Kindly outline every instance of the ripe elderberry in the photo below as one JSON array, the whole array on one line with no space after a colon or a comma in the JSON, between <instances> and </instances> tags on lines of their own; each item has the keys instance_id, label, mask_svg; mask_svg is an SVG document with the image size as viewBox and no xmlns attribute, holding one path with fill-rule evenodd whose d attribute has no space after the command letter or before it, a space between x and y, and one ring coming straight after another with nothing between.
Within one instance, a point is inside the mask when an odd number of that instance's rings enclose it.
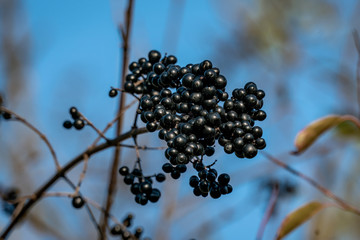
<instances>
[{"instance_id":1,"label":"ripe elderberry","mask_svg":"<svg viewBox=\"0 0 360 240\"><path fill-rule=\"evenodd\" d=\"M255 121L263 121L266 117L266 113L262 110L265 93L253 82L246 83L243 88L234 89L230 94L226 91L227 79L208 59L199 63L182 66L176 65L178 59L172 55L161 56L160 52L153 50L148 53L147 58L143 57L139 61L130 63L129 68L130 72L127 76L123 89L132 94L139 94L140 101L138 112L142 121L150 133L160 129L158 135L160 139L166 141L168 147L165 151L165 157L169 161L162 166L163 171L170 174L173 179L178 179L187 169L186 165L191 161L194 168L198 171L199 181L193 179L189 182L194 189L194 195L210 196L217 199L222 194L227 194L233 190L228 181L224 174L217 176L217 172L212 168L203 166L202 160L204 156L212 156L215 152L214 145L219 143L227 154L234 154L239 158L252 158L256 156L258 151L264 149L266 145L261 127L255 125ZM141 184L141 176L135 176L124 171L124 181L129 185L137 183ZM136 195L137 202L144 203L149 196L141 192ZM164 177L156 174L157 181L163 181Z\"/></svg>"},{"instance_id":2,"label":"ripe elderberry","mask_svg":"<svg viewBox=\"0 0 360 240\"><path fill-rule=\"evenodd\" d=\"M76 196L72 199L72 203L73 207L77 209L82 208L85 203L84 199L80 196Z\"/></svg>"}]
</instances>

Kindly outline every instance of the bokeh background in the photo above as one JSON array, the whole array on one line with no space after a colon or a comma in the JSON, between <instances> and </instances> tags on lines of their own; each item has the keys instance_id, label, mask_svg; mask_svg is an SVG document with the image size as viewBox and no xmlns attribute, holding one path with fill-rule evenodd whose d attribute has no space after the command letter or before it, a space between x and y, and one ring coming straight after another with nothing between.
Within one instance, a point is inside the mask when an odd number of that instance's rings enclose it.
<instances>
[{"instance_id":1,"label":"bokeh background","mask_svg":"<svg viewBox=\"0 0 360 240\"><path fill-rule=\"evenodd\" d=\"M358 114L356 79L357 54L352 35L353 30L360 27L359 20L360 2L355 0L343 1L308 0L204 1L135 1L130 47L130 60L136 60L152 49L177 56L179 64L198 63L205 59L211 60L227 78L229 92L251 80L267 92L264 107L269 117L261 124L267 144L266 151L311 177L351 203L360 207L360 190L359 133L351 126L345 125L326 134L301 156L291 156L295 134L314 119L330 114ZM109 88L119 86L121 59L121 41L117 28L123 21L127 1L15 0L0 0L0 93L6 106L23 116L45 133L53 145L62 165L84 150L97 136L89 127L81 131L63 129L62 122L69 118L68 109L74 105L101 130L116 114L118 99L108 98ZM311 200L330 201L307 183L271 163L261 154L250 160L238 159L233 155L227 155L219 148L214 156L207 160L209 164L217 158L216 170L230 174L234 190L232 194L216 199L194 197L187 179L196 172L190 169L178 181L168 177L167 182L155 185L163 191L159 203L142 206L135 203L128 188L119 176L117 194L112 213L121 220L129 211L135 214L134 226L144 226L144 235L156 239L255 239L269 200L272 182L290 185L291 189L280 195L274 212L266 228L263 239L273 239L282 220L288 213ZM1 191L14 187L23 195L30 194L55 172L49 151L39 138L19 123L0 121L0 179ZM71 205L71 198L45 198L33 208L27 218L13 232L9 239L97 239L97 233L85 210L75 210ZM327 209L289 235L286 239L360 239L359 217L336 209ZM105 201L108 177L113 151L110 149L91 157L88 171L81 189L83 194L101 204ZM145 174L159 173L165 160L162 152L141 152ZM141 136L141 145L164 146L155 133ZM122 165L132 166L135 159L135 151L125 149L122 154ZM76 182L82 169L81 163L68 175ZM0 228L4 227L11 217L0 210ZM65 183L59 182L51 191L71 191ZM126 112L127 119L133 119L134 108ZM108 137L114 137L115 129L108 131ZM129 129L132 123L127 121L123 129ZM95 214L98 220L100 213L95 209Z\"/></svg>"}]
</instances>

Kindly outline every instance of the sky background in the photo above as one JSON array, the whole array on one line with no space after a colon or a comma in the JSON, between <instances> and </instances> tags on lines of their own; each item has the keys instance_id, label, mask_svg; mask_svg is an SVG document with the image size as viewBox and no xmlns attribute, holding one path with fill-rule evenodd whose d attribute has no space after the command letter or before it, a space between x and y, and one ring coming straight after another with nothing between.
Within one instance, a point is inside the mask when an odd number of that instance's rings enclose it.
<instances>
[{"instance_id":1,"label":"sky background","mask_svg":"<svg viewBox=\"0 0 360 240\"><path fill-rule=\"evenodd\" d=\"M228 79L228 93L252 80L266 92L264 108L269 118L258 124L263 128L268 152L315 179L353 204L359 206L358 148L359 138L339 130L326 134L302 156L291 156L295 134L314 119L330 114L357 114L355 76L357 57L352 37L353 28L359 28L358 1L272 1L144 1L135 1L130 45L130 62L146 56L149 50L156 49L163 53L174 54L178 59L178 64L197 63L209 58ZM21 63L22 75L16 79L9 73L6 55L0 56L0 94L4 97L6 106L23 116L45 133L57 152L60 163L64 164L88 147L97 136L89 127L81 131L63 129L62 122L70 117L67 110L74 105L99 128L103 129L116 113L118 100L107 97L110 86L118 87L121 62L121 41L116 27L124 21L125 1L84 1L56 0L52 1L28 0L16 1L13 17L7 18L6 1L0 4L2 24L0 35L3 44L9 36ZM268 223L263 239L272 239L282 220L291 211L311 200L329 201L309 185L269 162L260 154L254 159L238 159L233 155L226 155L219 147L215 155L209 159L209 164L217 158L216 170L230 174L234 192L217 200L194 197L188 184L188 178L196 172L190 168L178 181L169 177L165 183L154 183L163 192L159 203L142 206L135 203L129 190L119 177L118 191L112 212L119 220L132 211L135 215L134 225L144 227L144 234L154 239L255 239L268 202L269 192L263 185L269 179L277 179L281 182L289 181L297 187L296 193L279 198L275 214ZM1 188L18 187L23 195L31 193L55 172L49 151L39 138L18 123L1 121L0 126L1 160L0 181ZM73 209L69 198L47 198L32 209L28 219L15 230L9 239L95 239L96 232L85 211ZM287 239L358 239L360 233L355 224L359 218L335 209L324 212L292 233ZM105 200L109 169L113 152L112 148L92 157L81 192L101 205ZM160 172L165 159L163 152L142 152L144 170L148 175ZM141 138L141 145L164 146L154 133ZM122 153L122 164L132 166L135 159L135 152L127 149ZM131 108L126 114L124 130L130 129L135 108ZM76 182L82 169L82 163L68 174ZM66 184L60 182L51 191L71 191ZM9 219L7 215L0 213L0 226L4 226ZM111 129L107 136L114 137L115 130ZM11 19L7 28L4 19ZM129 95L127 103L134 99ZM96 217L100 213L94 209Z\"/></svg>"}]
</instances>

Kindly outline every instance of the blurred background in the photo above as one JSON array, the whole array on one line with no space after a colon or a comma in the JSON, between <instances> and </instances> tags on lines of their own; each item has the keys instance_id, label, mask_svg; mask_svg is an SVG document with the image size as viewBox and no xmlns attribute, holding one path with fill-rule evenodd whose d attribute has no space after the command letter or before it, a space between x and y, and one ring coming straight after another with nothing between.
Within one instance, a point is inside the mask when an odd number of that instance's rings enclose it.
<instances>
[{"instance_id":1,"label":"blurred background","mask_svg":"<svg viewBox=\"0 0 360 240\"><path fill-rule=\"evenodd\" d=\"M356 89L356 73L357 55L351 31L360 27L359 20L360 2L355 0L344 1L278 0L235 1L142 1L135 1L130 47L130 61L145 57L151 48L177 56L179 64L198 63L208 58L228 79L228 91L241 87L248 81L253 81L266 92L264 108L269 117L261 124L267 144L266 151L304 173L356 206L360 207L360 190L359 133L350 125L345 124L321 137L310 149L300 156L292 156L293 142L297 132L313 120L329 114L359 114ZM45 133L57 152L60 163L64 164L87 148L98 135L89 127L81 131L63 129L62 122L70 117L67 110L74 105L101 130L114 118L119 100L107 97L111 86L119 87L121 59L121 39L116 28L123 22L127 1L84 1L56 0L50 1L0 0L0 94L6 106L24 117ZM154 184L163 192L159 203L142 206L135 203L128 186L124 184L122 178L118 177L118 189L112 212L121 221L129 211L135 215L134 226L144 226L144 235L156 239L255 239L271 195L272 187L276 182L285 188L280 194L273 214L266 228L263 239L273 239L277 229L288 213L311 200L330 201L308 184L270 162L261 153L255 159L238 159L234 155L227 155L219 148L214 156L206 160L210 164L217 158L216 170L230 174L234 192L219 199L194 197L187 179L196 172L190 169L176 181L167 176L167 182ZM39 137L19 123L0 121L0 188L2 193L11 188L17 188L21 195L31 194L56 171L49 151ZM85 210L75 210L71 205L71 198L45 198L33 208L27 218L13 232L9 239L97 239L97 233ZM286 239L360 239L359 217L334 208L323 211L289 235ZM83 194L101 204L105 201L109 170L114 149L109 149L91 157L88 171L81 189ZM145 174L159 173L165 158L162 151L143 152L141 154ZM140 137L140 145L165 146L154 134L147 134ZM123 149L121 165L133 166L136 157L133 149ZM4 227L11 218L5 211L0 211L0 228ZM81 163L68 174L76 182L82 169ZM72 191L65 183L59 182L50 191ZM125 115L131 120L135 109L131 108ZM130 129L132 122L125 122L124 130ZM106 136L113 137L116 129L111 129ZM100 219L100 212L94 209L95 217ZM134 100L129 95L127 103Z\"/></svg>"}]
</instances>

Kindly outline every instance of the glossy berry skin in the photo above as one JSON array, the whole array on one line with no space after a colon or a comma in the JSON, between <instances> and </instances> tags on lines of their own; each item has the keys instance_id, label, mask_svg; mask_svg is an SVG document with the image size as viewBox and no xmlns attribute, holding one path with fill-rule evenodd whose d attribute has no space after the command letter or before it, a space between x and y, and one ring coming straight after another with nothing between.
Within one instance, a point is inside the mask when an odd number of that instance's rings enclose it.
<instances>
[{"instance_id":1,"label":"glossy berry skin","mask_svg":"<svg viewBox=\"0 0 360 240\"><path fill-rule=\"evenodd\" d=\"M76 119L73 124L73 125L77 130L81 130L85 125L85 124L84 120L80 119Z\"/></svg>"},{"instance_id":2,"label":"glossy berry skin","mask_svg":"<svg viewBox=\"0 0 360 240\"><path fill-rule=\"evenodd\" d=\"M209 182L205 180L201 180L199 184L199 188L202 193L208 193L210 189Z\"/></svg>"},{"instance_id":3,"label":"glossy berry skin","mask_svg":"<svg viewBox=\"0 0 360 240\"><path fill-rule=\"evenodd\" d=\"M156 181L161 182L165 181L166 178L164 174L160 173L156 175Z\"/></svg>"},{"instance_id":4,"label":"glossy berry skin","mask_svg":"<svg viewBox=\"0 0 360 240\"><path fill-rule=\"evenodd\" d=\"M119 171L120 175L125 176L129 174L129 168L126 166L124 166L120 168Z\"/></svg>"},{"instance_id":5,"label":"glossy berry skin","mask_svg":"<svg viewBox=\"0 0 360 240\"><path fill-rule=\"evenodd\" d=\"M69 129L73 126L72 122L68 120L66 120L65 122L64 120L63 126L64 128Z\"/></svg>"},{"instance_id":6,"label":"glossy berry skin","mask_svg":"<svg viewBox=\"0 0 360 240\"><path fill-rule=\"evenodd\" d=\"M228 174L224 173L222 175L221 173L218 177L218 181L221 186L224 186L228 184L230 180L230 176Z\"/></svg>"},{"instance_id":7,"label":"glossy berry skin","mask_svg":"<svg viewBox=\"0 0 360 240\"><path fill-rule=\"evenodd\" d=\"M77 209L82 208L82 207L85 203L85 202L81 196L76 196L72 199L72 203L73 207Z\"/></svg>"},{"instance_id":8,"label":"glossy berry skin","mask_svg":"<svg viewBox=\"0 0 360 240\"><path fill-rule=\"evenodd\" d=\"M128 185L131 185L134 181L134 176L131 174L129 174L125 176L124 179L124 183Z\"/></svg>"},{"instance_id":9,"label":"glossy berry skin","mask_svg":"<svg viewBox=\"0 0 360 240\"><path fill-rule=\"evenodd\" d=\"M189 181L189 185L194 188L198 186L200 180L199 179L197 176L194 175L190 177Z\"/></svg>"},{"instance_id":10,"label":"glossy berry skin","mask_svg":"<svg viewBox=\"0 0 360 240\"><path fill-rule=\"evenodd\" d=\"M171 173L171 177L174 179L178 179L180 177L181 173L178 171L174 169Z\"/></svg>"},{"instance_id":11,"label":"glossy berry skin","mask_svg":"<svg viewBox=\"0 0 360 240\"><path fill-rule=\"evenodd\" d=\"M170 163L166 163L162 166L162 170L166 173L168 173L172 172L173 168L173 167Z\"/></svg>"},{"instance_id":12,"label":"glossy berry skin","mask_svg":"<svg viewBox=\"0 0 360 240\"><path fill-rule=\"evenodd\" d=\"M155 188L154 187L148 197L150 202L153 202L154 203L158 201L161 196L161 192L157 189Z\"/></svg>"},{"instance_id":13,"label":"glossy berry skin","mask_svg":"<svg viewBox=\"0 0 360 240\"><path fill-rule=\"evenodd\" d=\"M257 150L255 146L251 144L246 144L243 149L244 156L247 158L252 158L256 156L257 154Z\"/></svg>"},{"instance_id":14,"label":"glossy berry skin","mask_svg":"<svg viewBox=\"0 0 360 240\"><path fill-rule=\"evenodd\" d=\"M145 195L147 194L141 193L137 194L135 197L135 201L140 204L142 205L146 205L148 201L148 197Z\"/></svg>"},{"instance_id":15,"label":"glossy berry skin","mask_svg":"<svg viewBox=\"0 0 360 240\"><path fill-rule=\"evenodd\" d=\"M118 93L117 90L113 89L112 88L109 92L109 96L112 98L117 96Z\"/></svg>"},{"instance_id":16,"label":"glossy berry skin","mask_svg":"<svg viewBox=\"0 0 360 240\"><path fill-rule=\"evenodd\" d=\"M155 63L159 61L160 61L161 57L161 56L160 52L155 50L151 50L148 54L148 58L150 63Z\"/></svg>"},{"instance_id":17,"label":"glossy berry skin","mask_svg":"<svg viewBox=\"0 0 360 240\"><path fill-rule=\"evenodd\" d=\"M192 176L188 181L195 195L205 197L209 195L213 198L218 198L222 195L230 193L233 188L229 185L230 177L226 173L218 176L216 170L212 168L213 165L204 166L203 159L213 155L218 142L226 153L235 155L239 158L253 158L257 152L266 146L265 140L261 138L263 134L261 128L255 125L255 121L263 121L266 117L266 113L262 109L264 102L265 92L257 88L256 84L252 82L246 83L244 87L235 89L230 96L226 90L227 80L213 64L208 59L196 64L189 64L184 67L176 65L177 59L172 55L161 56L160 52L153 50L148 53L148 58L142 58L129 64L130 73L126 77L126 81L123 87L127 92L140 94L140 106L137 111L141 120L145 124L148 131L159 131L158 135L160 139L166 141L167 149L163 152L167 161L162 167L163 171L170 174L173 179L178 179L189 167L188 163L192 161L192 165L198 172L198 176ZM142 205L151 200L149 196L153 191L151 178L155 178L159 183L165 180L165 174L158 174L146 177L141 174L137 175L124 170L123 174L125 183L131 185L131 192L136 195L135 201Z\"/></svg>"},{"instance_id":18,"label":"glossy berry skin","mask_svg":"<svg viewBox=\"0 0 360 240\"><path fill-rule=\"evenodd\" d=\"M69 111L70 113L70 114L74 120L78 118L79 116L79 115L78 111L76 107L71 107Z\"/></svg>"},{"instance_id":19,"label":"glossy berry skin","mask_svg":"<svg viewBox=\"0 0 360 240\"><path fill-rule=\"evenodd\" d=\"M144 182L140 184L140 192L148 194L152 191L152 187L151 183L145 182Z\"/></svg>"}]
</instances>

